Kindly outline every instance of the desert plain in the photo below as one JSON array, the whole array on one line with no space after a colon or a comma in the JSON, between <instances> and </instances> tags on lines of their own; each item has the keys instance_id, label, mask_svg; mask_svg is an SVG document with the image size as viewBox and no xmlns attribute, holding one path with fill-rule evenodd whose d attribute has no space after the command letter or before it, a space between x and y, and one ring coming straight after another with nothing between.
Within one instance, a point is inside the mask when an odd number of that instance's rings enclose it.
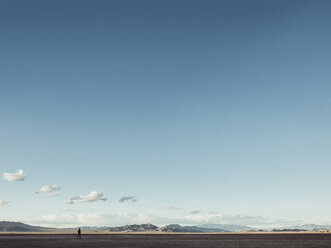
<instances>
[{"instance_id":1,"label":"desert plain","mask_svg":"<svg viewBox=\"0 0 331 248\"><path fill-rule=\"evenodd\" d=\"M110 247L137 248L184 248L189 247L196 248L200 247L211 248L254 248L278 248L282 247L287 248L327 248L331 247L331 234L325 233L242 233L202 234L123 234L84 234L81 240L77 240L75 234L65 234L37 233L33 234L29 233L22 234L14 233L4 233L0 235L0 248L7 248L74 248L78 247L95 248L112 248Z\"/></svg>"}]
</instances>

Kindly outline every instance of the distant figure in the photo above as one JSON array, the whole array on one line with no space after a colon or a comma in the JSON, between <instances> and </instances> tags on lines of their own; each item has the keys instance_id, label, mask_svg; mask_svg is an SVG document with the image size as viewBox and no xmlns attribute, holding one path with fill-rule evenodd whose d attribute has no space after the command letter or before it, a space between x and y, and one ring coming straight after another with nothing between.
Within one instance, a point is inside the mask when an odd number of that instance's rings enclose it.
<instances>
[{"instance_id":1,"label":"distant figure","mask_svg":"<svg viewBox=\"0 0 331 248\"><path fill-rule=\"evenodd\" d=\"M79 227L78 232L77 239L81 239L81 229Z\"/></svg>"}]
</instances>

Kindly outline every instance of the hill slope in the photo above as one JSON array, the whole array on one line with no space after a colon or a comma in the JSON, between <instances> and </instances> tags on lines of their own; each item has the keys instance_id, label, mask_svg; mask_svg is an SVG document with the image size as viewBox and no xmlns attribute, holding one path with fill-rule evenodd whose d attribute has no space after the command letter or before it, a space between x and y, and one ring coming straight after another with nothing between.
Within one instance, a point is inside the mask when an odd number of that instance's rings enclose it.
<instances>
[{"instance_id":1,"label":"hill slope","mask_svg":"<svg viewBox=\"0 0 331 248\"><path fill-rule=\"evenodd\" d=\"M0 232L41 232L52 231L57 230L54 228L50 228L37 226L33 226L18 222L0 221Z\"/></svg>"},{"instance_id":2,"label":"hill slope","mask_svg":"<svg viewBox=\"0 0 331 248\"><path fill-rule=\"evenodd\" d=\"M199 225L199 227L209 228L222 229L232 232L246 231L250 230L254 230L254 228L247 226L240 225L226 224L202 224L204 225Z\"/></svg>"}]
</instances>

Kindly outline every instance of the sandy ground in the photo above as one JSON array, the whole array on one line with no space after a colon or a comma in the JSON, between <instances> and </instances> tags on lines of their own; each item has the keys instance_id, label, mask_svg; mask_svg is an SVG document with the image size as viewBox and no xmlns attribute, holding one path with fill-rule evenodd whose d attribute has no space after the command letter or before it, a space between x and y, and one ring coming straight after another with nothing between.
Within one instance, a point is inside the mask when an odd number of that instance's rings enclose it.
<instances>
[{"instance_id":1,"label":"sandy ground","mask_svg":"<svg viewBox=\"0 0 331 248\"><path fill-rule=\"evenodd\" d=\"M179 247L183 248L190 247L194 248L201 247L207 248L211 247L215 247L221 248L225 247L230 248L234 247L239 248L284 248L324 248L331 248L331 234L310 234L306 233L296 234L290 234L93 234L83 235L82 240L77 240L75 235L69 234L0 234L0 248L14 248L18 247L35 248L52 248L56 247L67 248L85 247L90 248L103 248L118 247L127 248L131 247L144 248L163 248L168 247L174 248Z\"/></svg>"}]
</instances>

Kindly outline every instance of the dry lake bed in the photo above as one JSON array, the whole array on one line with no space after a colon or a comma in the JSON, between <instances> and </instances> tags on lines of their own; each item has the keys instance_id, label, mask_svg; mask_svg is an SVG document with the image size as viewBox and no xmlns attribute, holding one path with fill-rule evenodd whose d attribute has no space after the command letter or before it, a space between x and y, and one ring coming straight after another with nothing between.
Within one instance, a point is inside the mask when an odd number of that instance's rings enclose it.
<instances>
[{"instance_id":1,"label":"dry lake bed","mask_svg":"<svg viewBox=\"0 0 331 248\"><path fill-rule=\"evenodd\" d=\"M210 247L221 248L223 247L230 248L234 247L239 248L261 248L306 248L310 247L323 248L331 248L331 234L309 233L292 234L290 234L93 234L83 235L82 240L77 240L75 235L65 234L0 234L0 248L15 248L19 247L34 248L51 248L55 247L68 248L80 248L85 247L92 248L128 247L147 248L151 247L155 248L198 247L202 247L206 248Z\"/></svg>"}]
</instances>

